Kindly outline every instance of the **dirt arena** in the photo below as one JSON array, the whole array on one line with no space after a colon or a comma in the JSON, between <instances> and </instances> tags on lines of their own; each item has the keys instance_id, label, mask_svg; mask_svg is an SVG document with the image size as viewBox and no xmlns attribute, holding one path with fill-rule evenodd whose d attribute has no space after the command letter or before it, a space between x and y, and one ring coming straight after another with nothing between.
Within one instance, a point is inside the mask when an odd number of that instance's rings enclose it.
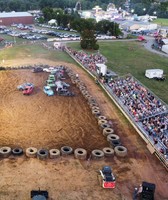
<instances>
[{"instance_id":1,"label":"dirt arena","mask_svg":"<svg viewBox=\"0 0 168 200\"><path fill-rule=\"evenodd\" d=\"M155 200L168 200L168 173L155 156L150 154L142 140L109 99L86 73L77 66L66 63L56 63L46 60L41 60L39 62L51 65L63 64L70 67L75 72L79 74L79 78L87 85L89 91L95 98L99 104L102 114L112 121L114 130L121 138L122 144L128 148L128 157L121 159L116 157L102 161L78 161L71 156L54 160L49 159L45 161L23 157L17 158L12 156L7 159L0 159L0 174L1 178L0 185L0 200L30 200L30 190L41 188L48 191L50 200L102 200L106 199L121 200L131 200L134 188L139 185L143 181L151 182L156 184ZM42 90L48 75L47 73L33 73L29 70L11 70L9 71L0 71L0 146L7 146L14 147L19 146L25 149L31 146L38 148L47 148L45 149L58 148L65 145L73 147L74 149L79 147L87 149L89 153L94 149L101 149L109 145L98 127L96 118L94 118L86 101L81 94L78 88L71 84L71 90L77 95L74 97L57 97L59 96L47 97ZM103 189L98 183L97 174L97 170L102 168L105 165L111 165L117 178L116 185L116 189L112 190ZM24 82L32 82L35 86L34 92L29 96L25 96L15 88ZM18 65L38 63L39 60L30 61L27 59L21 61L17 60ZM66 82L70 83L70 79L67 77ZM11 67L11 62L7 64ZM17 64L12 62L13 66Z\"/></svg>"}]
</instances>

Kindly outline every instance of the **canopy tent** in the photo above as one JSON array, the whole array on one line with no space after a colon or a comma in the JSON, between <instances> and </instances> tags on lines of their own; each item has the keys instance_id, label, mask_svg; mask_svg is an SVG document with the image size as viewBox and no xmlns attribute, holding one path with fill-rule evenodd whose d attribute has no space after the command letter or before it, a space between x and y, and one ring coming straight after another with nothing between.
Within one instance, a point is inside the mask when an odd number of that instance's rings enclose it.
<instances>
[{"instance_id":1,"label":"canopy tent","mask_svg":"<svg viewBox=\"0 0 168 200\"><path fill-rule=\"evenodd\" d=\"M52 24L57 25L57 21L54 19L52 19L49 21L48 22L49 25L54 25Z\"/></svg>"}]
</instances>

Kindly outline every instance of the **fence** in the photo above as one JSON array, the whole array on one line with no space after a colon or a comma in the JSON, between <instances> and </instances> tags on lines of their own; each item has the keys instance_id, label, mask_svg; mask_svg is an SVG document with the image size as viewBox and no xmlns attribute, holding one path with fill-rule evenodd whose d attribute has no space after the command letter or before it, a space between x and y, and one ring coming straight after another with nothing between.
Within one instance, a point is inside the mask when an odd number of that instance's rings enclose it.
<instances>
[{"instance_id":1,"label":"fence","mask_svg":"<svg viewBox=\"0 0 168 200\"><path fill-rule=\"evenodd\" d=\"M104 84L100 82L99 83L102 88L107 94L110 98L115 104L127 119L133 127L145 142L147 147L152 154L155 154L158 159L159 159L166 169L167 171L168 169L168 160L164 158L162 154L159 151L152 143L147 135L147 134L143 128L136 122L135 121L131 115L130 115L128 111L117 97L113 92L112 94L111 88L105 84ZM94 74L91 72L78 61L74 56L70 54L69 50L66 48L65 47L65 52L81 66L91 77L96 78L96 74ZM165 104L163 101L161 102ZM152 91L151 93L153 94Z\"/></svg>"}]
</instances>

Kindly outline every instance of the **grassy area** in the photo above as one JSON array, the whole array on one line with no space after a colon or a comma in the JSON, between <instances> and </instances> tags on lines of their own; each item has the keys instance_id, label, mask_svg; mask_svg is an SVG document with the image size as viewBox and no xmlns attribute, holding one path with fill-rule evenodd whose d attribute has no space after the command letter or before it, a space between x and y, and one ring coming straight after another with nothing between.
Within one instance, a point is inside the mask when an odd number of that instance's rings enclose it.
<instances>
[{"instance_id":1,"label":"grassy area","mask_svg":"<svg viewBox=\"0 0 168 200\"><path fill-rule=\"evenodd\" d=\"M114 71L120 75L124 75L130 73L134 76L152 91L157 95L164 101L168 104L168 92L167 88L168 84L168 79L166 79L166 81L160 82L159 82L155 80L151 80L147 79L144 75L146 69L155 69L159 68L164 70L164 73L168 75L168 59L166 58L152 53L143 48L142 43L134 42L111 42L107 41L109 42L99 42L100 46L100 51L108 60L107 66L113 71ZM70 46L78 50L80 50L79 44L75 43L71 43Z\"/></svg>"},{"instance_id":2,"label":"grassy area","mask_svg":"<svg viewBox=\"0 0 168 200\"><path fill-rule=\"evenodd\" d=\"M0 61L5 60L19 59L23 59L28 57L35 58L40 58L47 59L55 61L63 61L71 63L75 63L68 55L63 52L60 51L48 50L40 45L34 45L28 44L30 45L17 45L11 48L7 48L0 51Z\"/></svg>"},{"instance_id":3,"label":"grassy area","mask_svg":"<svg viewBox=\"0 0 168 200\"><path fill-rule=\"evenodd\" d=\"M155 20L154 19L153 23L157 23L159 25L164 26L168 26L168 19L163 18L159 18Z\"/></svg>"}]
</instances>

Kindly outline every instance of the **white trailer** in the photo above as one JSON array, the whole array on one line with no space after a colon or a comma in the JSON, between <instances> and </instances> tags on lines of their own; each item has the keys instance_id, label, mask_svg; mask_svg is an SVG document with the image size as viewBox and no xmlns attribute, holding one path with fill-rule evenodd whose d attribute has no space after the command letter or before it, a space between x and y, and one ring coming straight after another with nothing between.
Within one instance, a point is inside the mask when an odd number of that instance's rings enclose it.
<instances>
[{"instance_id":1,"label":"white trailer","mask_svg":"<svg viewBox=\"0 0 168 200\"><path fill-rule=\"evenodd\" d=\"M165 53L168 54L168 43L167 45L163 45L161 50Z\"/></svg>"},{"instance_id":2,"label":"white trailer","mask_svg":"<svg viewBox=\"0 0 168 200\"><path fill-rule=\"evenodd\" d=\"M155 78L162 78L163 76L163 70L161 69L148 69L147 71L146 69L145 76L150 79Z\"/></svg>"},{"instance_id":3,"label":"white trailer","mask_svg":"<svg viewBox=\"0 0 168 200\"><path fill-rule=\"evenodd\" d=\"M97 72L99 75L104 76L106 75L107 71L107 66L104 64L96 64Z\"/></svg>"}]
</instances>

